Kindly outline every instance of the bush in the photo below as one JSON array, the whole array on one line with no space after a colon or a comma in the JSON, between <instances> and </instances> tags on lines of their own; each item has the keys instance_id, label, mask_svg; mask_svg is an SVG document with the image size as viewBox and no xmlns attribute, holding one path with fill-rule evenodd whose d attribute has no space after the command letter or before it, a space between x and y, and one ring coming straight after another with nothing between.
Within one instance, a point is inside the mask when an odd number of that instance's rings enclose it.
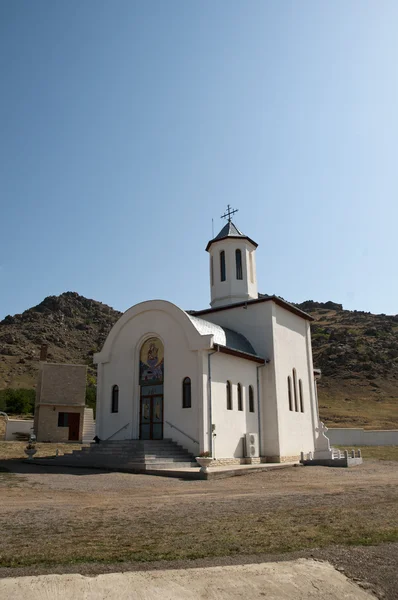
<instances>
[{"instance_id":1,"label":"bush","mask_svg":"<svg viewBox=\"0 0 398 600\"><path fill-rule=\"evenodd\" d=\"M88 373L87 376L86 394L85 398L86 406L93 409L95 419L96 405L96 382L95 377Z\"/></svg>"},{"instance_id":2,"label":"bush","mask_svg":"<svg viewBox=\"0 0 398 600\"><path fill-rule=\"evenodd\" d=\"M30 414L34 412L36 393L34 389L15 389L9 388L4 390L0 390L0 410L1 410L10 414Z\"/></svg>"}]
</instances>

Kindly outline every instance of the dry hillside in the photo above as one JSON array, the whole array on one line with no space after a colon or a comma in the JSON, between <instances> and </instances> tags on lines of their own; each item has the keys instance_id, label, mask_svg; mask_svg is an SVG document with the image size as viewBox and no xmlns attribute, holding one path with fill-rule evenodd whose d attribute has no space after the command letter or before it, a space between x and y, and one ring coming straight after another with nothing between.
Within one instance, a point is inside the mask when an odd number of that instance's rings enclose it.
<instances>
[{"instance_id":1,"label":"dry hillside","mask_svg":"<svg viewBox=\"0 0 398 600\"><path fill-rule=\"evenodd\" d=\"M312 326L314 365L322 369L323 376L319 386L319 401L321 417L329 424L344 426L364 426L382 428L398 428L398 316L376 315L364 312L343 310L341 305L330 302L324 304L310 301L297 305L315 318ZM85 298L73 292L67 292L57 297L51 295L38 305L18 315L8 316L0 323L0 388L11 387L34 387L37 373L40 343L45 342L49 344L49 361L78 363L92 365L92 354L101 347L110 329L121 313L99 302Z\"/></svg>"}]
</instances>

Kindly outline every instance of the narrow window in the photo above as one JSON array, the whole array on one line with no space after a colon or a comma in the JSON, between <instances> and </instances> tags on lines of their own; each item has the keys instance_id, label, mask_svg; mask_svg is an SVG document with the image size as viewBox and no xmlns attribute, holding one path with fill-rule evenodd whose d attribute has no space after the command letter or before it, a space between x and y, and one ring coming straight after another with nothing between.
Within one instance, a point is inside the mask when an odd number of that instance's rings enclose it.
<instances>
[{"instance_id":1,"label":"narrow window","mask_svg":"<svg viewBox=\"0 0 398 600\"><path fill-rule=\"evenodd\" d=\"M242 265L242 254L240 249L235 250L236 266L236 276L237 280L242 280L243 278Z\"/></svg>"},{"instance_id":2,"label":"narrow window","mask_svg":"<svg viewBox=\"0 0 398 600\"><path fill-rule=\"evenodd\" d=\"M210 266L211 282L211 286L214 286L214 263L213 256L211 256L210 259Z\"/></svg>"},{"instance_id":3,"label":"narrow window","mask_svg":"<svg viewBox=\"0 0 398 600\"><path fill-rule=\"evenodd\" d=\"M183 381L183 388L182 392L183 394L182 403L182 407L185 408L191 408L191 380L189 377L185 377Z\"/></svg>"},{"instance_id":4,"label":"narrow window","mask_svg":"<svg viewBox=\"0 0 398 600\"><path fill-rule=\"evenodd\" d=\"M295 411L298 412L298 402L297 383L297 379L296 370L294 367L293 372L293 385L294 399L294 403Z\"/></svg>"},{"instance_id":5,"label":"narrow window","mask_svg":"<svg viewBox=\"0 0 398 600\"><path fill-rule=\"evenodd\" d=\"M238 411L243 411L243 406L242 391L242 387L240 383L239 382L237 387L238 401Z\"/></svg>"},{"instance_id":6,"label":"narrow window","mask_svg":"<svg viewBox=\"0 0 398 600\"><path fill-rule=\"evenodd\" d=\"M303 396L302 381L303 380L299 379L299 390L300 406L300 410L303 414L304 411Z\"/></svg>"},{"instance_id":7,"label":"narrow window","mask_svg":"<svg viewBox=\"0 0 398 600\"><path fill-rule=\"evenodd\" d=\"M58 415L58 427L68 427L68 413L63 412L59 412Z\"/></svg>"},{"instance_id":8,"label":"narrow window","mask_svg":"<svg viewBox=\"0 0 398 600\"><path fill-rule=\"evenodd\" d=\"M249 256L250 268L250 277L251 283L254 283L254 273L253 256L253 252L250 252Z\"/></svg>"},{"instance_id":9,"label":"narrow window","mask_svg":"<svg viewBox=\"0 0 398 600\"><path fill-rule=\"evenodd\" d=\"M226 279L226 268L225 255L225 251L221 251L220 254L220 277L221 281L225 281Z\"/></svg>"},{"instance_id":10,"label":"narrow window","mask_svg":"<svg viewBox=\"0 0 398 600\"><path fill-rule=\"evenodd\" d=\"M226 384L227 402L227 410L231 410L233 409L232 402L232 388L230 380L229 382L228 380Z\"/></svg>"},{"instance_id":11,"label":"narrow window","mask_svg":"<svg viewBox=\"0 0 398 600\"><path fill-rule=\"evenodd\" d=\"M118 407L119 393L119 389L117 385L114 385L112 388L112 393L111 412L114 413L118 413Z\"/></svg>"},{"instance_id":12,"label":"narrow window","mask_svg":"<svg viewBox=\"0 0 398 600\"><path fill-rule=\"evenodd\" d=\"M254 391L253 386L249 386L249 412L255 413L254 402Z\"/></svg>"},{"instance_id":13,"label":"narrow window","mask_svg":"<svg viewBox=\"0 0 398 600\"><path fill-rule=\"evenodd\" d=\"M289 375L287 379L288 381L288 392L289 406L289 410L292 411L293 411L293 406L292 393L292 389L291 378Z\"/></svg>"}]
</instances>

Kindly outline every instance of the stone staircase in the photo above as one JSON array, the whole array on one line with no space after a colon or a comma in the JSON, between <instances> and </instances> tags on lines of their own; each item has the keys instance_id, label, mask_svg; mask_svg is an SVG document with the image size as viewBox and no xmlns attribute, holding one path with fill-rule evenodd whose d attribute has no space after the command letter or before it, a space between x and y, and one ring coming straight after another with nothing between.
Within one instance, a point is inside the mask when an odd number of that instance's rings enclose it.
<instances>
[{"instance_id":1,"label":"stone staircase","mask_svg":"<svg viewBox=\"0 0 398 600\"><path fill-rule=\"evenodd\" d=\"M84 444L92 442L95 435L95 422L93 414L93 409L85 407L84 412L83 428L82 441Z\"/></svg>"},{"instance_id":2,"label":"stone staircase","mask_svg":"<svg viewBox=\"0 0 398 600\"><path fill-rule=\"evenodd\" d=\"M138 472L156 470L169 470L184 469L199 466L192 455L181 446L170 439L162 440L147 440L102 441L98 444L93 443L79 450L74 450L72 454L60 456L51 460L53 464L68 466L103 468L111 470ZM44 463L44 458L36 460Z\"/></svg>"}]
</instances>

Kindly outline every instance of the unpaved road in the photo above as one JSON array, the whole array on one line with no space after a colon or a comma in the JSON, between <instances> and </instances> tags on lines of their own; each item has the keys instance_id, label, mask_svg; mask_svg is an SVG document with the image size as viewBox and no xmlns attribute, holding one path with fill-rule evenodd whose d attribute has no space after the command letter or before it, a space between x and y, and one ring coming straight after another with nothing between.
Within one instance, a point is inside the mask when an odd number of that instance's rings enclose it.
<instances>
[{"instance_id":1,"label":"unpaved road","mask_svg":"<svg viewBox=\"0 0 398 600\"><path fill-rule=\"evenodd\" d=\"M44 573L92 573L247 564L302 557L326 559L343 570L351 578L359 579L389 600L397 600L398 576L398 464L394 462L368 461L354 469L331 469L319 467L301 467L212 481L183 481L158 477L62 468L58 470L14 461L2 461L0 465L8 469L10 473L0 473L0 531L0 576L6 577Z\"/></svg>"}]
</instances>

